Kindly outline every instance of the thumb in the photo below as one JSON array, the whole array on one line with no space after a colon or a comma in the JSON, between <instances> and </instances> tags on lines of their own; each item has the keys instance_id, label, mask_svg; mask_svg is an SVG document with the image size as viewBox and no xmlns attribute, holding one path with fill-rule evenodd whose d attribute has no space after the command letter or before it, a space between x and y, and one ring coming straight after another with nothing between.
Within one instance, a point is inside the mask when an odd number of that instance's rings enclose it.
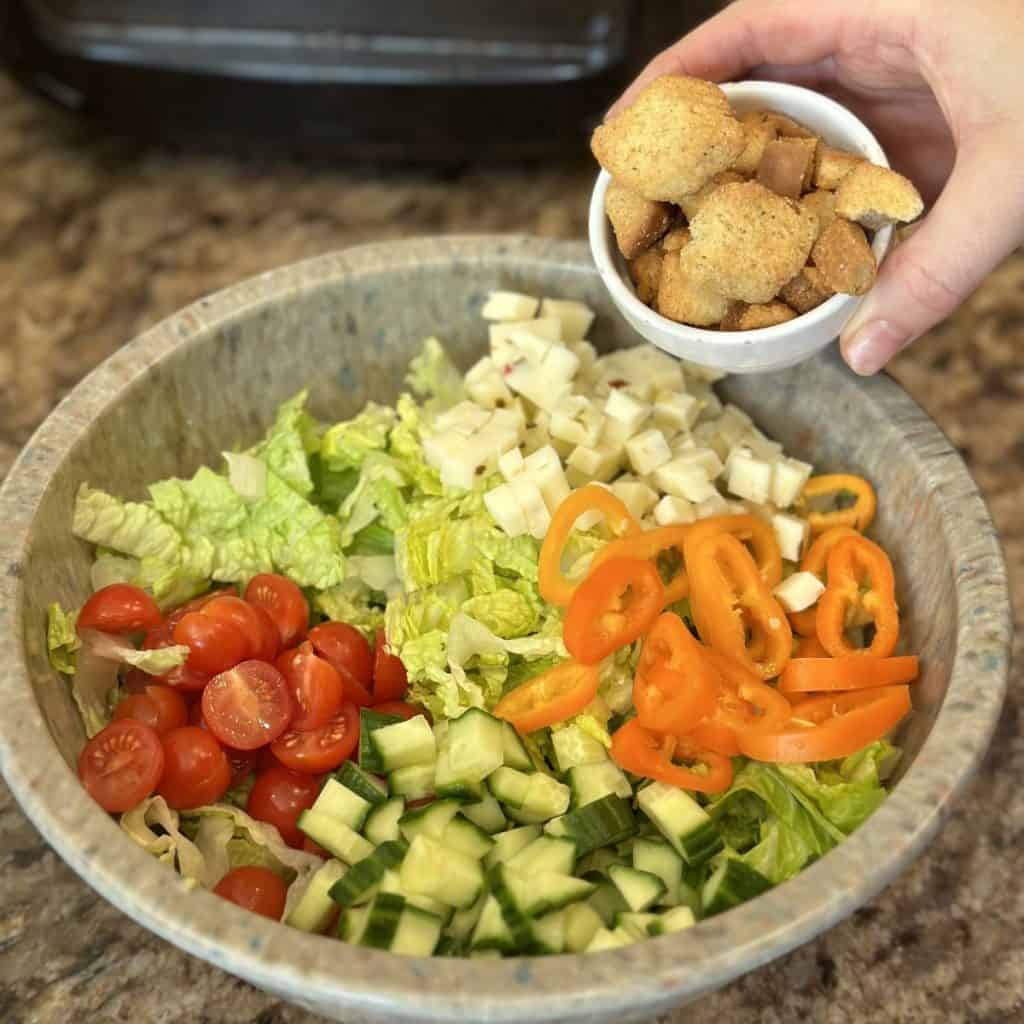
<instances>
[{"instance_id":1,"label":"thumb","mask_svg":"<svg viewBox=\"0 0 1024 1024\"><path fill-rule=\"evenodd\" d=\"M841 350L846 361L857 374L872 375L914 340L951 314L975 289L988 274L1024 240L1024 177L1020 142L1004 136L973 144L962 142L952 174L936 204L909 239L895 248L880 268L877 281L841 335Z\"/></svg>"}]
</instances>

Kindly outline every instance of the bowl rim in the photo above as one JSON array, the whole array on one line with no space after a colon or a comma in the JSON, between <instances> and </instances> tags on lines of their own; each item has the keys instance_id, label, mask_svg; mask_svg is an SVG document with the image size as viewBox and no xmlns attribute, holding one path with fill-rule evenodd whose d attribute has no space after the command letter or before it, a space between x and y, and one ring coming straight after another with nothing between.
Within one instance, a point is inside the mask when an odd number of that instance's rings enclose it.
<instances>
[{"instance_id":1,"label":"bowl rim","mask_svg":"<svg viewBox=\"0 0 1024 1024\"><path fill-rule=\"evenodd\" d=\"M389 270L430 266L552 267L592 275L585 242L550 242L525 236L476 235L375 243L313 258L253 277L194 303L151 328L109 357L76 386L32 436L0 490L0 628L0 640L13 655L0 681L0 767L25 814L73 870L120 910L180 948L316 1012L359 1012L371 1019L405 1020L580 1021L590 1019L595 1007L624 1019L655 1013L709 991L811 939L878 893L923 850L950 812L954 799L980 764L998 719L1006 684L1011 626L1005 565L988 512L958 453L918 405L885 375L859 381L859 388L876 413L898 421L923 461L923 485L934 491L951 551L958 604L957 644L947 694L924 745L893 792L865 826L800 875L752 902L685 932L601 954L493 961L407 958L335 943L277 926L200 891L184 904L185 885L123 835L112 820L83 796L77 778L60 756L33 694L27 662L23 559L32 538L34 512L53 476L97 415L117 402L120 393L170 354L201 344L212 329L302 292ZM847 373L834 358L829 373Z\"/></svg>"},{"instance_id":2,"label":"bowl rim","mask_svg":"<svg viewBox=\"0 0 1024 1024\"><path fill-rule=\"evenodd\" d=\"M784 323L752 330L723 332L679 323L664 316L638 298L627 279L604 209L605 197L613 177L606 171L600 168L592 191L588 214L588 234L592 256L603 281L618 306L647 328L664 336L708 346L710 356L715 349L723 351L757 343L768 343L786 338L798 330L810 330L848 307L857 307L864 297L837 294L806 313ZM829 97L802 86L767 80L746 80L720 84L727 97L744 97L750 94L769 93L778 97L802 97L820 107L833 121L843 123L859 137L866 156L874 163L887 168L890 164L883 148L866 124L850 110ZM891 224L877 230L872 240L872 248L877 264L881 264L891 245L894 230Z\"/></svg>"}]
</instances>

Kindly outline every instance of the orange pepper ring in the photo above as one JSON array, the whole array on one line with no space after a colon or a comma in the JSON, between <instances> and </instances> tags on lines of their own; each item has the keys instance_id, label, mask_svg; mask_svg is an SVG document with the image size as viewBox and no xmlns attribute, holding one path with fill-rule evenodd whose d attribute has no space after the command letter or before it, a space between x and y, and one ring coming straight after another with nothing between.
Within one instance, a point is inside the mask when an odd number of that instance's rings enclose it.
<instances>
[{"instance_id":1,"label":"orange pepper ring","mask_svg":"<svg viewBox=\"0 0 1024 1024\"><path fill-rule=\"evenodd\" d=\"M493 714L510 722L519 734L526 734L566 719L582 711L596 697L598 686L598 671L596 666L586 666L573 661L568 661L557 665L543 673L530 679L503 696L493 710Z\"/></svg>"},{"instance_id":2,"label":"orange pepper ring","mask_svg":"<svg viewBox=\"0 0 1024 1024\"><path fill-rule=\"evenodd\" d=\"M837 526L824 530L811 544L800 563L800 571L813 573L821 582L825 583L825 569L828 556L837 542L844 537L856 534L856 530L849 526ZM816 636L816 623L817 603L811 607L799 612L790 613L789 618L795 630L802 636Z\"/></svg>"},{"instance_id":3,"label":"orange pepper ring","mask_svg":"<svg viewBox=\"0 0 1024 1024\"><path fill-rule=\"evenodd\" d=\"M657 557L667 550L674 550L678 553L680 561L678 572L666 584L666 604L672 604L688 596L689 588L685 565L684 542L690 526L669 526L655 529L643 530L639 533L613 541L595 555L591 568L592 572L607 560L619 557L646 559L657 563Z\"/></svg>"},{"instance_id":4,"label":"orange pepper ring","mask_svg":"<svg viewBox=\"0 0 1024 1024\"><path fill-rule=\"evenodd\" d=\"M917 677L919 668L918 656L905 656L882 658L867 656L852 656L839 658L817 657L794 658L788 664L780 677L779 690L784 693L815 693L873 688L908 683Z\"/></svg>"},{"instance_id":5,"label":"orange pepper ring","mask_svg":"<svg viewBox=\"0 0 1024 1024\"><path fill-rule=\"evenodd\" d=\"M827 474L810 478L805 485L800 497L800 508L805 509L809 499L839 492L852 493L857 500L853 506L824 513L809 511L806 517L812 535L837 526L848 526L859 531L867 530L874 518L877 504L876 493L868 480L852 474Z\"/></svg>"},{"instance_id":6,"label":"orange pepper ring","mask_svg":"<svg viewBox=\"0 0 1024 1024\"><path fill-rule=\"evenodd\" d=\"M634 683L633 698L638 718L645 728L655 732L679 735L687 732L703 719L714 713L719 694L716 673L700 666L692 666L684 673L663 665L656 665L642 677L638 675Z\"/></svg>"},{"instance_id":7,"label":"orange pepper ring","mask_svg":"<svg viewBox=\"0 0 1024 1024\"><path fill-rule=\"evenodd\" d=\"M754 515L728 515L707 518L689 526L684 548L687 558L687 567L689 571L689 554L706 538L718 533L727 533L736 536L752 549L752 555L764 580L771 589L777 586L782 576L782 558L775 532L769 523Z\"/></svg>"},{"instance_id":8,"label":"orange pepper ring","mask_svg":"<svg viewBox=\"0 0 1024 1024\"><path fill-rule=\"evenodd\" d=\"M684 789L709 793L723 792L731 785L733 774L732 763L729 758L712 751L697 749L693 746L686 745L686 756L703 764L710 770L705 775L671 763L671 753L677 742L658 734L644 728L638 719L634 718L618 729L612 736L612 757L622 768L635 774L655 779Z\"/></svg>"}]
</instances>

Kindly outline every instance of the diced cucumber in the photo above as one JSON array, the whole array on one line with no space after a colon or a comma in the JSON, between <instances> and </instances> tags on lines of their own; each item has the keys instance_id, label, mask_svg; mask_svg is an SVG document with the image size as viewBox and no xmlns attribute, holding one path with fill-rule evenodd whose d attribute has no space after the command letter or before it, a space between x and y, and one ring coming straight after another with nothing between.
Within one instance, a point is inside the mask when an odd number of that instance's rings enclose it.
<instances>
[{"instance_id":1,"label":"diced cucumber","mask_svg":"<svg viewBox=\"0 0 1024 1024\"><path fill-rule=\"evenodd\" d=\"M467 908L478 898L483 888L484 877L482 868L477 860L447 847L423 834L419 834L413 840L401 866L400 876L403 889L412 894L425 895L456 908Z\"/></svg>"},{"instance_id":2,"label":"diced cucumber","mask_svg":"<svg viewBox=\"0 0 1024 1024\"><path fill-rule=\"evenodd\" d=\"M471 935L470 946L474 952L488 951L511 952L515 949L515 941L502 913L501 907L494 895L487 895L484 899L481 912Z\"/></svg>"},{"instance_id":3,"label":"diced cucumber","mask_svg":"<svg viewBox=\"0 0 1024 1024\"><path fill-rule=\"evenodd\" d=\"M489 853L494 846L494 841L486 832L460 814L451 821L444 831L441 840L444 845L481 860Z\"/></svg>"},{"instance_id":4,"label":"diced cucumber","mask_svg":"<svg viewBox=\"0 0 1024 1024\"><path fill-rule=\"evenodd\" d=\"M437 957L460 957L466 954L466 950L463 942L444 932L443 931L441 937L435 950L433 955Z\"/></svg>"},{"instance_id":5,"label":"diced cucumber","mask_svg":"<svg viewBox=\"0 0 1024 1024\"><path fill-rule=\"evenodd\" d=\"M461 808L461 813L489 834L499 833L506 828L507 822L499 804L492 794L485 789L482 798L477 802L464 804Z\"/></svg>"},{"instance_id":6,"label":"diced cucumber","mask_svg":"<svg viewBox=\"0 0 1024 1024\"><path fill-rule=\"evenodd\" d=\"M412 718L394 724L382 726L374 730L370 737L384 771L391 772L414 765L434 764L437 757L436 743L433 731L423 715L417 715Z\"/></svg>"},{"instance_id":7,"label":"diced cucumber","mask_svg":"<svg viewBox=\"0 0 1024 1024\"><path fill-rule=\"evenodd\" d=\"M341 913L339 918L338 935L342 940L352 943L358 943L362 935L370 908L365 907L353 907Z\"/></svg>"},{"instance_id":8,"label":"diced cucumber","mask_svg":"<svg viewBox=\"0 0 1024 1024\"><path fill-rule=\"evenodd\" d=\"M538 872L527 876L509 869L506 864L500 864L489 872L492 889L496 894L501 886L509 893L517 909L528 917L535 917L560 908L591 895L596 887L592 882L572 876L551 872Z\"/></svg>"},{"instance_id":9,"label":"diced cucumber","mask_svg":"<svg viewBox=\"0 0 1024 1024\"><path fill-rule=\"evenodd\" d=\"M478 708L472 707L450 722L446 739L451 769L455 778L471 783L480 782L504 764L504 727L508 724Z\"/></svg>"},{"instance_id":10,"label":"diced cucumber","mask_svg":"<svg viewBox=\"0 0 1024 1024\"><path fill-rule=\"evenodd\" d=\"M349 865L354 864L373 853L373 845L349 827L336 819L317 812L311 808L300 813L296 823L299 829L311 839L329 852Z\"/></svg>"},{"instance_id":11,"label":"diced cucumber","mask_svg":"<svg viewBox=\"0 0 1024 1024\"><path fill-rule=\"evenodd\" d=\"M534 770L533 762L525 745L512 725L508 722L502 722L502 738L503 760L504 766L520 771L530 772Z\"/></svg>"},{"instance_id":12,"label":"diced cucumber","mask_svg":"<svg viewBox=\"0 0 1024 1024\"><path fill-rule=\"evenodd\" d=\"M566 908L545 915L534 920L531 925L533 947L538 953L553 954L561 953L565 949L566 941Z\"/></svg>"},{"instance_id":13,"label":"diced cucumber","mask_svg":"<svg viewBox=\"0 0 1024 1024\"><path fill-rule=\"evenodd\" d=\"M359 945L386 950L405 955L428 956L433 953L441 934L442 923L439 918L407 903L403 897L395 893L379 893L370 906L366 924L359 941Z\"/></svg>"},{"instance_id":14,"label":"diced cucumber","mask_svg":"<svg viewBox=\"0 0 1024 1024\"><path fill-rule=\"evenodd\" d=\"M656 916L656 920L649 925L648 934L654 936L674 933L688 929L696 924L696 918L691 908L687 906L677 906Z\"/></svg>"},{"instance_id":15,"label":"diced cucumber","mask_svg":"<svg viewBox=\"0 0 1024 1024\"><path fill-rule=\"evenodd\" d=\"M380 804L386 801L388 797L388 788L386 780L370 774L359 767L355 762L349 760L344 762L335 777L341 784L351 790L370 803L376 805Z\"/></svg>"},{"instance_id":16,"label":"diced cucumber","mask_svg":"<svg viewBox=\"0 0 1024 1024\"><path fill-rule=\"evenodd\" d=\"M704 885L702 893L702 903L705 916L711 916L736 906L763 893L772 887L771 882L757 871L742 861L729 856L719 864Z\"/></svg>"},{"instance_id":17,"label":"diced cucumber","mask_svg":"<svg viewBox=\"0 0 1024 1024\"><path fill-rule=\"evenodd\" d=\"M383 773L385 769L375 748L371 741L372 733L380 728L402 722L402 717L376 712L368 708L361 708L360 713L360 725L358 763L364 771L372 773Z\"/></svg>"},{"instance_id":18,"label":"diced cucumber","mask_svg":"<svg viewBox=\"0 0 1024 1024\"><path fill-rule=\"evenodd\" d=\"M539 772L528 774L506 767L500 767L489 777L488 784L493 795L512 810L517 811L546 820L564 813L569 804L570 793L567 787L550 776Z\"/></svg>"},{"instance_id":19,"label":"diced cucumber","mask_svg":"<svg viewBox=\"0 0 1024 1024\"><path fill-rule=\"evenodd\" d=\"M588 905L598 914L606 927L612 927L616 914L629 910L629 906L617 888L609 880L600 880L587 901Z\"/></svg>"},{"instance_id":20,"label":"diced cucumber","mask_svg":"<svg viewBox=\"0 0 1024 1024\"><path fill-rule=\"evenodd\" d=\"M513 876L505 872L503 866L489 873L488 880L492 892L500 907L503 920L510 934L513 947L518 953L531 953L535 951L535 939L531 925L531 918L523 911L521 900L509 883L519 876Z\"/></svg>"},{"instance_id":21,"label":"diced cucumber","mask_svg":"<svg viewBox=\"0 0 1024 1024\"><path fill-rule=\"evenodd\" d=\"M478 950L471 950L468 955L468 959L491 960L502 959L502 953L496 949L480 949Z\"/></svg>"},{"instance_id":22,"label":"diced cucumber","mask_svg":"<svg viewBox=\"0 0 1024 1024\"><path fill-rule=\"evenodd\" d=\"M706 811L685 791L661 782L656 781L640 790L637 799L638 806L653 823L689 865L702 864L725 848L719 831Z\"/></svg>"},{"instance_id":23,"label":"diced cucumber","mask_svg":"<svg viewBox=\"0 0 1024 1024\"><path fill-rule=\"evenodd\" d=\"M647 913L627 911L617 914L615 920L615 929L621 928L638 940L649 937L649 927L658 920L658 915L651 913Z\"/></svg>"},{"instance_id":24,"label":"diced cucumber","mask_svg":"<svg viewBox=\"0 0 1024 1024\"><path fill-rule=\"evenodd\" d=\"M509 860L541 835L540 825L527 825L501 832L493 836L495 845L485 858L485 866L489 868L495 865Z\"/></svg>"},{"instance_id":25,"label":"diced cucumber","mask_svg":"<svg viewBox=\"0 0 1024 1024\"><path fill-rule=\"evenodd\" d=\"M553 872L561 874L572 874L576 858L575 844L572 840L542 835L516 854L507 860L508 867L515 871L529 875L533 872Z\"/></svg>"},{"instance_id":26,"label":"diced cucumber","mask_svg":"<svg viewBox=\"0 0 1024 1024\"><path fill-rule=\"evenodd\" d=\"M506 805L504 810L509 820L517 823L523 825L543 824L547 821L549 816L544 813L540 813Z\"/></svg>"},{"instance_id":27,"label":"diced cucumber","mask_svg":"<svg viewBox=\"0 0 1024 1024\"><path fill-rule=\"evenodd\" d=\"M606 876L608 867L612 864L624 864L629 863L624 855L620 855L611 847L604 847L594 850L585 857L579 860L577 864L576 873L584 876L592 872L598 872Z\"/></svg>"},{"instance_id":28,"label":"diced cucumber","mask_svg":"<svg viewBox=\"0 0 1024 1024\"><path fill-rule=\"evenodd\" d=\"M330 891L330 898L340 906L347 907L363 901L368 895L371 889L379 883L387 871L401 863L408 847L403 841L389 841L381 844L375 848L371 854L352 866L334 885Z\"/></svg>"},{"instance_id":29,"label":"diced cucumber","mask_svg":"<svg viewBox=\"0 0 1024 1024\"><path fill-rule=\"evenodd\" d=\"M389 782L392 793L403 796L410 801L421 799L434 793L435 763L410 765L392 772L389 777Z\"/></svg>"},{"instance_id":30,"label":"diced cucumber","mask_svg":"<svg viewBox=\"0 0 1024 1024\"><path fill-rule=\"evenodd\" d=\"M364 834L368 840L376 845L388 841L400 839L399 821L405 812L405 801L400 797L392 797L383 803L376 806L369 812L363 830Z\"/></svg>"},{"instance_id":31,"label":"diced cucumber","mask_svg":"<svg viewBox=\"0 0 1024 1024\"><path fill-rule=\"evenodd\" d=\"M559 770L567 773L576 766L610 761L607 751L599 741L585 732L577 724L571 724L565 727L553 730L551 734L552 745Z\"/></svg>"},{"instance_id":32,"label":"diced cucumber","mask_svg":"<svg viewBox=\"0 0 1024 1024\"><path fill-rule=\"evenodd\" d=\"M633 944L636 940L629 934L621 929L610 930L605 927L596 932L591 941L583 952L591 953L620 948Z\"/></svg>"},{"instance_id":33,"label":"diced cucumber","mask_svg":"<svg viewBox=\"0 0 1024 1024\"><path fill-rule=\"evenodd\" d=\"M600 847L620 841L632 835L635 830L634 816L628 802L619 796L611 794L551 821L544 828L548 834L571 838L576 844L578 856L583 856Z\"/></svg>"},{"instance_id":34,"label":"diced cucumber","mask_svg":"<svg viewBox=\"0 0 1024 1024\"><path fill-rule=\"evenodd\" d=\"M634 841L632 853L633 867L657 875L665 884L666 890L660 902L664 905L674 906L680 904L680 886L683 864L681 859L667 843L659 840L638 838Z\"/></svg>"},{"instance_id":35,"label":"diced cucumber","mask_svg":"<svg viewBox=\"0 0 1024 1024\"><path fill-rule=\"evenodd\" d=\"M462 803L478 802L486 791L482 781L469 781L456 775L452 767L450 751L446 741L438 743L438 753L435 769L434 788L436 793L442 797L455 799Z\"/></svg>"},{"instance_id":36,"label":"diced cucumber","mask_svg":"<svg viewBox=\"0 0 1024 1024\"><path fill-rule=\"evenodd\" d=\"M654 905L664 894L666 890L665 884L660 877L649 872L623 865L611 865L608 870L609 879L619 891L632 912L641 912Z\"/></svg>"},{"instance_id":37,"label":"diced cucumber","mask_svg":"<svg viewBox=\"0 0 1024 1024\"><path fill-rule=\"evenodd\" d=\"M433 839L440 839L448 826L458 813L459 805L456 800L446 799L435 801L425 806L407 811L399 821L398 825L403 837L410 842L418 835L422 833Z\"/></svg>"},{"instance_id":38,"label":"diced cucumber","mask_svg":"<svg viewBox=\"0 0 1024 1024\"><path fill-rule=\"evenodd\" d=\"M460 942L468 939L476 927L482 913L484 905L489 896L484 892L471 906L454 912L447 927L447 933Z\"/></svg>"},{"instance_id":39,"label":"diced cucumber","mask_svg":"<svg viewBox=\"0 0 1024 1024\"><path fill-rule=\"evenodd\" d=\"M578 809L584 807L608 795L613 794L625 799L632 798L632 789L628 780L620 768L611 759L600 762L574 766L568 771L568 782L572 796L572 807Z\"/></svg>"},{"instance_id":40,"label":"diced cucumber","mask_svg":"<svg viewBox=\"0 0 1024 1024\"><path fill-rule=\"evenodd\" d=\"M337 908L330 895L331 888L346 873L346 867L342 862L333 859L325 862L311 878L305 892L285 919L285 923L299 930L314 933L322 931Z\"/></svg>"},{"instance_id":41,"label":"diced cucumber","mask_svg":"<svg viewBox=\"0 0 1024 1024\"><path fill-rule=\"evenodd\" d=\"M529 785L530 776L519 770L507 767L503 767L496 770L488 779L488 786L492 795L506 807L521 808L525 800Z\"/></svg>"},{"instance_id":42,"label":"diced cucumber","mask_svg":"<svg viewBox=\"0 0 1024 1024\"><path fill-rule=\"evenodd\" d=\"M599 915L589 902L584 901L572 904L565 908L564 912L566 916L566 929L565 948L570 952L581 952L586 949L596 933L602 928L604 923Z\"/></svg>"},{"instance_id":43,"label":"diced cucumber","mask_svg":"<svg viewBox=\"0 0 1024 1024\"><path fill-rule=\"evenodd\" d=\"M399 872L394 869L389 869L384 874L377 888L377 892L394 892L403 896L408 904L422 909L439 917L443 922L447 922L454 912L452 908L435 900L425 896L409 893L403 889Z\"/></svg>"},{"instance_id":44,"label":"diced cucumber","mask_svg":"<svg viewBox=\"0 0 1024 1024\"><path fill-rule=\"evenodd\" d=\"M357 831L363 827L367 814L373 805L362 797L333 778L328 778L310 809L314 812L336 820Z\"/></svg>"}]
</instances>

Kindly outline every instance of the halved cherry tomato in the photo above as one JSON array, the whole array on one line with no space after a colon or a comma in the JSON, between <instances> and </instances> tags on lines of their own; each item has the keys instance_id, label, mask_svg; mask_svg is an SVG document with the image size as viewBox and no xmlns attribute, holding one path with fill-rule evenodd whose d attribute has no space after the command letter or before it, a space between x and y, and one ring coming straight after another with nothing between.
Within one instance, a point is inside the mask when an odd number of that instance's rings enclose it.
<instances>
[{"instance_id":1,"label":"halved cherry tomato","mask_svg":"<svg viewBox=\"0 0 1024 1024\"><path fill-rule=\"evenodd\" d=\"M798 763L824 761L848 756L883 737L900 722L911 709L909 689L905 684L817 696L794 705L792 712L793 722L785 729L772 733L745 733L738 736L742 754L760 761L782 763Z\"/></svg>"},{"instance_id":2,"label":"halved cherry tomato","mask_svg":"<svg viewBox=\"0 0 1024 1024\"><path fill-rule=\"evenodd\" d=\"M318 775L336 768L351 756L356 748L359 737L359 712L354 704L344 703L328 723L319 728L308 731L287 731L271 743L271 752L286 768L303 773Z\"/></svg>"},{"instance_id":3,"label":"halved cherry tomato","mask_svg":"<svg viewBox=\"0 0 1024 1024\"><path fill-rule=\"evenodd\" d=\"M690 592L685 566L684 541L691 527L678 525L644 530L637 534L612 541L596 552L590 567L591 574L605 562L613 558L631 558L648 560L654 564L665 587L665 604L671 604L686 598Z\"/></svg>"},{"instance_id":4,"label":"halved cherry tomato","mask_svg":"<svg viewBox=\"0 0 1024 1024\"><path fill-rule=\"evenodd\" d=\"M422 715L430 722L432 717L422 706L401 701L391 701L373 706L373 710L378 713L392 715L407 719Z\"/></svg>"},{"instance_id":5,"label":"halved cherry tomato","mask_svg":"<svg viewBox=\"0 0 1024 1024\"><path fill-rule=\"evenodd\" d=\"M309 609L301 590L292 580L277 574L258 574L249 582L244 595L246 601L264 608L270 615L278 629L282 648L288 647L305 634L308 627Z\"/></svg>"},{"instance_id":6,"label":"halved cherry tomato","mask_svg":"<svg viewBox=\"0 0 1024 1024\"><path fill-rule=\"evenodd\" d=\"M275 920L280 920L284 910L287 894L287 888L280 876L267 868L256 866L243 866L230 871L221 878L212 891L223 898L247 910Z\"/></svg>"},{"instance_id":7,"label":"halved cherry tomato","mask_svg":"<svg viewBox=\"0 0 1024 1024\"><path fill-rule=\"evenodd\" d=\"M816 537L802 558L799 571L812 573L824 584L827 558L837 542L847 536L855 535L857 531L848 526L837 526L825 530ZM790 613L789 617L795 631L804 637L816 636L817 601L812 606L802 611Z\"/></svg>"},{"instance_id":8,"label":"halved cherry tomato","mask_svg":"<svg viewBox=\"0 0 1024 1024\"><path fill-rule=\"evenodd\" d=\"M201 612L193 612L186 615L176 623L172 634L174 643L188 646L190 650L186 666L196 672L211 675L215 675L244 660L248 646L245 636L235 625L225 621L209 617Z\"/></svg>"},{"instance_id":9,"label":"halved cherry tomato","mask_svg":"<svg viewBox=\"0 0 1024 1024\"><path fill-rule=\"evenodd\" d=\"M863 656L832 658L826 656L797 658L790 661L783 672L778 686L781 692L809 692L842 691L887 686L908 683L918 676L919 662L917 656L878 658Z\"/></svg>"},{"instance_id":10,"label":"halved cherry tomato","mask_svg":"<svg viewBox=\"0 0 1024 1024\"><path fill-rule=\"evenodd\" d=\"M367 640L357 628L341 622L323 622L309 631L308 639L318 655L330 662L342 675L354 677L364 688L369 689L373 680L374 666L374 655Z\"/></svg>"},{"instance_id":11,"label":"halved cherry tomato","mask_svg":"<svg viewBox=\"0 0 1024 1024\"><path fill-rule=\"evenodd\" d=\"M509 721L520 734L526 734L568 718L582 711L597 695L598 671L596 666L583 665L573 661L567 661L531 678L502 697L494 709L493 714Z\"/></svg>"},{"instance_id":12,"label":"halved cherry tomato","mask_svg":"<svg viewBox=\"0 0 1024 1024\"><path fill-rule=\"evenodd\" d=\"M216 802L227 790L231 781L231 767L227 756L211 732L194 726L186 726L170 731L162 737L164 757L164 769L158 790L171 808L188 809Z\"/></svg>"},{"instance_id":13,"label":"halved cherry tomato","mask_svg":"<svg viewBox=\"0 0 1024 1024\"><path fill-rule=\"evenodd\" d=\"M299 814L314 803L321 787L320 777L290 771L284 768L271 767L258 775L249 796L247 803L248 813L256 819L274 825L288 845L296 849L301 848L305 837L296 824Z\"/></svg>"},{"instance_id":14,"label":"halved cherry tomato","mask_svg":"<svg viewBox=\"0 0 1024 1024\"><path fill-rule=\"evenodd\" d=\"M408 680L405 668L400 659L388 650L384 629L377 629L375 639L373 678L373 696L375 703L400 701L408 687Z\"/></svg>"},{"instance_id":15,"label":"halved cherry tomato","mask_svg":"<svg viewBox=\"0 0 1024 1024\"><path fill-rule=\"evenodd\" d=\"M654 779L689 790L710 793L722 792L731 785L733 774L732 764L729 758L709 750L703 750L689 740L658 733L645 729L638 719L634 718L618 729L612 736L611 756L620 767L634 774ZM704 766L706 771L701 773L672 762L675 755Z\"/></svg>"},{"instance_id":16,"label":"halved cherry tomato","mask_svg":"<svg viewBox=\"0 0 1024 1024\"><path fill-rule=\"evenodd\" d=\"M78 760L78 775L85 788L97 803L107 812L122 812L130 809L155 791L164 771L165 757L160 738L151 727L135 720L113 721L87 743Z\"/></svg>"},{"instance_id":17,"label":"halved cherry tomato","mask_svg":"<svg viewBox=\"0 0 1024 1024\"><path fill-rule=\"evenodd\" d=\"M153 629L161 623L162 617L159 608L153 598L141 588L122 583L115 583L102 588L91 595L84 604L77 618L77 629L93 629L110 633L127 633Z\"/></svg>"},{"instance_id":18,"label":"halved cherry tomato","mask_svg":"<svg viewBox=\"0 0 1024 1024\"><path fill-rule=\"evenodd\" d=\"M228 623L240 631L246 640L247 648L244 658L272 662L278 653L280 640L276 625L265 608L249 603L238 597L230 595L221 595L204 604L200 610L200 614Z\"/></svg>"},{"instance_id":19,"label":"halved cherry tomato","mask_svg":"<svg viewBox=\"0 0 1024 1024\"><path fill-rule=\"evenodd\" d=\"M223 743L237 750L253 750L273 741L287 729L294 715L294 702L286 680L274 666L264 662L249 660L236 665L214 677L203 691L202 712L210 731Z\"/></svg>"},{"instance_id":20,"label":"halved cherry tomato","mask_svg":"<svg viewBox=\"0 0 1024 1024\"><path fill-rule=\"evenodd\" d=\"M341 674L325 659L317 655L309 641L305 641L296 649L284 652L275 664L284 676L293 698L295 709L290 728L299 731L306 731L321 728L334 718L346 697L346 688Z\"/></svg>"},{"instance_id":21,"label":"halved cherry tomato","mask_svg":"<svg viewBox=\"0 0 1024 1024\"><path fill-rule=\"evenodd\" d=\"M566 610L563 632L565 645L576 660L584 664L596 664L614 651L630 644L646 631L662 609L665 599L665 589L653 562L634 558L616 558L602 564L592 571L576 590Z\"/></svg>"},{"instance_id":22,"label":"halved cherry tomato","mask_svg":"<svg viewBox=\"0 0 1024 1024\"><path fill-rule=\"evenodd\" d=\"M772 525L756 515L726 515L706 518L690 525L685 536L684 547L688 574L691 570L690 563L697 548L707 538L720 533L728 533L738 538L749 550L764 581L771 590L781 581L782 569L781 552Z\"/></svg>"},{"instance_id":23,"label":"halved cherry tomato","mask_svg":"<svg viewBox=\"0 0 1024 1024\"><path fill-rule=\"evenodd\" d=\"M128 719L141 722L152 727L158 736L188 723L188 708L180 693L167 685L152 684L145 687L143 692L133 693L119 702L113 713L113 720Z\"/></svg>"}]
</instances>

